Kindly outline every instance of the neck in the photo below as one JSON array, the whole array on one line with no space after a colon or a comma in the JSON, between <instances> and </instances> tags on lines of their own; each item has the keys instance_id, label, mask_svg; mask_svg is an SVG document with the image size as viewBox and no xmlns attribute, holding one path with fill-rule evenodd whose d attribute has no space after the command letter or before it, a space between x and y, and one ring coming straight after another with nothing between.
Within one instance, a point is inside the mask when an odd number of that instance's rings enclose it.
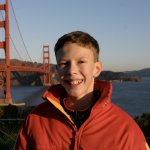
<instances>
[{"instance_id":1,"label":"neck","mask_svg":"<svg viewBox=\"0 0 150 150\"><path fill-rule=\"evenodd\" d=\"M88 95L83 97L79 99L73 98L75 97L67 96L67 97L64 102L66 107L70 110L75 111L84 111L90 108L93 102L94 98L94 94L92 93L88 94Z\"/></svg>"}]
</instances>

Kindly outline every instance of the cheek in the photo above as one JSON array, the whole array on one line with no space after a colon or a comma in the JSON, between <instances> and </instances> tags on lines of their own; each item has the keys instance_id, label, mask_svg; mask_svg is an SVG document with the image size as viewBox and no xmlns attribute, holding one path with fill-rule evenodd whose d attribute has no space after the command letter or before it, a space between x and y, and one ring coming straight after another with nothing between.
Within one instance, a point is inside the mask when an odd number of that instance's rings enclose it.
<instances>
[{"instance_id":1,"label":"cheek","mask_svg":"<svg viewBox=\"0 0 150 150\"><path fill-rule=\"evenodd\" d=\"M60 75L64 74L65 70L61 68L59 68L57 69L58 75Z\"/></svg>"},{"instance_id":2,"label":"cheek","mask_svg":"<svg viewBox=\"0 0 150 150\"><path fill-rule=\"evenodd\" d=\"M88 65L80 69L83 70L85 70L83 71L89 74L93 74L93 73L95 69L95 65L93 64L88 64Z\"/></svg>"},{"instance_id":3,"label":"cheek","mask_svg":"<svg viewBox=\"0 0 150 150\"><path fill-rule=\"evenodd\" d=\"M81 73L87 78L89 78L93 77L94 73L94 72L93 68L89 67L87 68L85 68L81 69Z\"/></svg>"},{"instance_id":4,"label":"cheek","mask_svg":"<svg viewBox=\"0 0 150 150\"><path fill-rule=\"evenodd\" d=\"M58 69L57 71L59 79L59 80L63 80L64 78L64 74L62 69Z\"/></svg>"}]
</instances>

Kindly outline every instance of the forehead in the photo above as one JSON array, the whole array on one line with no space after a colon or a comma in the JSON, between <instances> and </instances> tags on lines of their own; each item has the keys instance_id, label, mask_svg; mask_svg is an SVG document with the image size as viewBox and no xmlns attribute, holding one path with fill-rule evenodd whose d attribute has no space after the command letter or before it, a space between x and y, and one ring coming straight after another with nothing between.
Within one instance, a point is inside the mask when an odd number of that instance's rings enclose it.
<instances>
[{"instance_id":1,"label":"forehead","mask_svg":"<svg viewBox=\"0 0 150 150\"><path fill-rule=\"evenodd\" d=\"M94 56L92 50L88 48L80 46L80 45L73 43L67 43L69 44L65 44L64 47L63 47L57 51L56 56L57 61L61 60L62 59L72 59L87 58L93 58L94 60Z\"/></svg>"}]
</instances>

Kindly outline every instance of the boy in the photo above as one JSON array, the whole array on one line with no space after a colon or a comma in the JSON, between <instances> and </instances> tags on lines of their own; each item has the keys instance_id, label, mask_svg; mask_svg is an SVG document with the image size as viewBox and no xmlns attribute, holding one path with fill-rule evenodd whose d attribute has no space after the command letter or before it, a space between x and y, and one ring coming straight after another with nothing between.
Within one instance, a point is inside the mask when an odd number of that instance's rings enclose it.
<instances>
[{"instance_id":1,"label":"boy","mask_svg":"<svg viewBox=\"0 0 150 150\"><path fill-rule=\"evenodd\" d=\"M122 110L113 104L112 104L110 100L112 89L111 83L104 81L96 81L95 78L101 73L102 67L101 63L98 58L99 52L99 45L95 39L87 33L79 31L75 31L64 35L58 40L55 46L55 52L58 72L61 84L51 86L49 90L45 92L43 97L46 101L35 108L28 116L25 123L20 132L16 145L16 150L36 149L65 150L146 150L147 145L143 134L135 122Z\"/></svg>"}]
</instances>

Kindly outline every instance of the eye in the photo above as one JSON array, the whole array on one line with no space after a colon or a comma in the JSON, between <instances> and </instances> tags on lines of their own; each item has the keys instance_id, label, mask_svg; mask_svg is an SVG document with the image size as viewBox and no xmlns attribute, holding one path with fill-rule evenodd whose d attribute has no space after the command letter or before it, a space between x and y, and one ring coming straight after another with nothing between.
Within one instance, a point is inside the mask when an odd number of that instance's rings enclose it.
<instances>
[{"instance_id":1,"label":"eye","mask_svg":"<svg viewBox=\"0 0 150 150\"><path fill-rule=\"evenodd\" d=\"M59 64L58 62L58 67L63 68L67 66L67 62L60 62Z\"/></svg>"},{"instance_id":2,"label":"eye","mask_svg":"<svg viewBox=\"0 0 150 150\"><path fill-rule=\"evenodd\" d=\"M79 60L78 63L81 64L88 62L84 60Z\"/></svg>"}]
</instances>

